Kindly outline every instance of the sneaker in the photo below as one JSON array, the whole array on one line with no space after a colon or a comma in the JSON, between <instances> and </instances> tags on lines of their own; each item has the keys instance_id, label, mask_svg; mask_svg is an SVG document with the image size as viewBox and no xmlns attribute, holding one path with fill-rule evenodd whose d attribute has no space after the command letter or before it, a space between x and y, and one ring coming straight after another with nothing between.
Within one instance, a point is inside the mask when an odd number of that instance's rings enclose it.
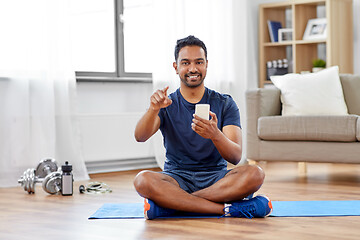
<instances>
[{"instance_id":1,"label":"sneaker","mask_svg":"<svg viewBox=\"0 0 360 240\"><path fill-rule=\"evenodd\" d=\"M253 198L253 193L249 195L242 200L249 200Z\"/></svg>"},{"instance_id":2,"label":"sneaker","mask_svg":"<svg viewBox=\"0 0 360 240\"><path fill-rule=\"evenodd\" d=\"M259 195L249 200L243 200L235 202L229 204L225 204L225 208L224 209L225 215L224 213L223 217L245 217L250 219L254 217L265 217L269 215L272 211L272 206L271 202L269 198L263 195Z\"/></svg>"},{"instance_id":3,"label":"sneaker","mask_svg":"<svg viewBox=\"0 0 360 240\"><path fill-rule=\"evenodd\" d=\"M155 204L152 200L144 198L144 215L145 219L151 220L159 217L169 216L173 215L176 211L176 210L165 208L163 208Z\"/></svg>"}]
</instances>

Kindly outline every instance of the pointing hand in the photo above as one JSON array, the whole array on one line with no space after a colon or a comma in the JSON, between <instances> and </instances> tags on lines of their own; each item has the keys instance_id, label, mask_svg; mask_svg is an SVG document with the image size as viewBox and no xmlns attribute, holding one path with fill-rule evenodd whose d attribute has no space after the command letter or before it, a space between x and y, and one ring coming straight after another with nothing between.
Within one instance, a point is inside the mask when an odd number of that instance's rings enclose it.
<instances>
[{"instance_id":1,"label":"pointing hand","mask_svg":"<svg viewBox=\"0 0 360 240\"><path fill-rule=\"evenodd\" d=\"M158 90L154 93L153 94L150 99L150 106L153 110L157 111L161 109L161 108L165 108L172 104L172 100L168 98L167 91L169 89L169 85L162 90Z\"/></svg>"}]
</instances>

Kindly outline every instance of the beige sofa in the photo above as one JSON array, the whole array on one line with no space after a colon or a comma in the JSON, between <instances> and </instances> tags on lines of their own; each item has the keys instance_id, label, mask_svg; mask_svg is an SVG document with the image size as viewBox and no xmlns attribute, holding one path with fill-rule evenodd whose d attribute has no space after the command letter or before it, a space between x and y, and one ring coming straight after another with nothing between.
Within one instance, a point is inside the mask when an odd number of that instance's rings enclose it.
<instances>
[{"instance_id":1,"label":"beige sofa","mask_svg":"<svg viewBox=\"0 0 360 240\"><path fill-rule=\"evenodd\" d=\"M280 99L280 90L276 88L265 88L246 91L247 123L247 159L257 161L284 161L307 162L348 163L360 163L360 76L352 75L340 75L345 101L348 108L349 115L339 116L281 116L281 111L282 105Z\"/></svg>"}]
</instances>

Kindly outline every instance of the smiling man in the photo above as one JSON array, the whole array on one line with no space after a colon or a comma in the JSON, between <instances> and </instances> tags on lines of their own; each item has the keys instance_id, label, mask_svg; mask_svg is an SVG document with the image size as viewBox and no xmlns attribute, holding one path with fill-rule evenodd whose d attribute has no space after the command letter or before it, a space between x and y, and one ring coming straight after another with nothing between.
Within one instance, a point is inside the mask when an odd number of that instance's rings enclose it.
<instances>
[{"instance_id":1,"label":"smiling man","mask_svg":"<svg viewBox=\"0 0 360 240\"><path fill-rule=\"evenodd\" d=\"M150 98L150 107L138 123L135 130L135 137L137 141L144 142L160 129L162 133L166 150L166 159L163 172L142 171L135 177L134 185L138 193L145 198L144 212L147 219L151 219L176 214L177 211L238 217L264 217L269 215L272 209L270 200L265 196L251 197L261 186L264 179L264 172L257 166L243 165L227 171L227 162L237 165L241 159L242 151L242 140L239 110L231 96L209 89L204 85L208 64L206 46L202 41L192 35L177 41L173 66L180 79L180 88L168 95L168 87L156 91ZM194 114L196 104L210 104L210 120L204 119Z\"/></svg>"}]
</instances>

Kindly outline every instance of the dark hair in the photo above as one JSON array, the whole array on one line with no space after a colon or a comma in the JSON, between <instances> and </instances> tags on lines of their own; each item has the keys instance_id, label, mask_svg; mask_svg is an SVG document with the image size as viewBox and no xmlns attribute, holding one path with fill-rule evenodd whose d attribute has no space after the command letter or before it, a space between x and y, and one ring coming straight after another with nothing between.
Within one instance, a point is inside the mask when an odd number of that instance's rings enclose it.
<instances>
[{"instance_id":1,"label":"dark hair","mask_svg":"<svg viewBox=\"0 0 360 240\"><path fill-rule=\"evenodd\" d=\"M177 40L177 42L175 48L175 61L177 61L179 53L179 52L183 47L188 46L197 46L202 47L205 53L205 57L207 60L207 49L204 43L199 39L192 35L188 35L190 36Z\"/></svg>"}]
</instances>

